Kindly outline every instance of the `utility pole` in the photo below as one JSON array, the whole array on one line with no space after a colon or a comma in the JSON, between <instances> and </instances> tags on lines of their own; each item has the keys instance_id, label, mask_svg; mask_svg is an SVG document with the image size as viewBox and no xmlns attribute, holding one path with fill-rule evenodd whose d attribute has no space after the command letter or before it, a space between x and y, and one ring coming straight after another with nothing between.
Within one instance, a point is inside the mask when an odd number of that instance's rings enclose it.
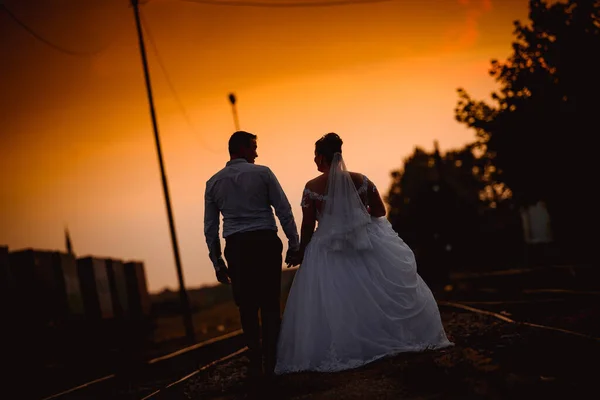
<instances>
[{"instance_id":1,"label":"utility pole","mask_svg":"<svg viewBox=\"0 0 600 400\"><path fill-rule=\"evenodd\" d=\"M146 53L138 6L140 0L131 0L131 4L133 8L137 30L140 50L145 79L152 123L160 168L169 224L172 243L179 284L179 289L186 336L191 343L195 340L195 334L192 321L190 305L184 281L180 258L171 205L167 181L164 166L159 136L158 127L154 105L150 79Z\"/></svg>"},{"instance_id":2,"label":"utility pole","mask_svg":"<svg viewBox=\"0 0 600 400\"><path fill-rule=\"evenodd\" d=\"M230 93L229 96L229 100L232 106L232 110L233 114L235 127L236 131L240 131L239 123L236 106L236 97L234 93Z\"/></svg>"}]
</instances>

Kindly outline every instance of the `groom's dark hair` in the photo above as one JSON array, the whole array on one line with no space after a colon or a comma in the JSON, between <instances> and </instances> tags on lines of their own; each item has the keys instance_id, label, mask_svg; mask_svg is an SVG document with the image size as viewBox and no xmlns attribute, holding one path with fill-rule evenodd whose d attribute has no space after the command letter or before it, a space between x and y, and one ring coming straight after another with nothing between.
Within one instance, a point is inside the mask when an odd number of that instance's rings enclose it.
<instances>
[{"instance_id":1,"label":"groom's dark hair","mask_svg":"<svg viewBox=\"0 0 600 400\"><path fill-rule=\"evenodd\" d=\"M235 131L231 136L228 143L228 147L230 155L238 155L242 147L250 147L252 140L257 139L257 135L244 131Z\"/></svg>"},{"instance_id":2,"label":"groom's dark hair","mask_svg":"<svg viewBox=\"0 0 600 400\"><path fill-rule=\"evenodd\" d=\"M333 132L330 132L320 138L315 144L315 150L317 154L324 156L327 162L331 163L333 159L334 154L337 152L342 153L342 146L343 142L339 135Z\"/></svg>"}]
</instances>

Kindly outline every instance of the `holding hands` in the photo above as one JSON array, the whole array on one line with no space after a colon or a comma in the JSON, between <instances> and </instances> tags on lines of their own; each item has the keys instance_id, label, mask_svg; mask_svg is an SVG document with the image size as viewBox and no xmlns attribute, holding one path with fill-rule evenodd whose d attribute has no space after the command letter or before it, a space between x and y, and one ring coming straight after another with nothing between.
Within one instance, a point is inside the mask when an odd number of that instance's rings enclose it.
<instances>
[{"instance_id":1,"label":"holding hands","mask_svg":"<svg viewBox=\"0 0 600 400\"><path fill-rule=\"evenodd\" d=\"M285 262L288 268L301 264L303 259L303 254L304 252L297 249L288 249L287 254L286 252Z\"/></svg>"}]
</instances>

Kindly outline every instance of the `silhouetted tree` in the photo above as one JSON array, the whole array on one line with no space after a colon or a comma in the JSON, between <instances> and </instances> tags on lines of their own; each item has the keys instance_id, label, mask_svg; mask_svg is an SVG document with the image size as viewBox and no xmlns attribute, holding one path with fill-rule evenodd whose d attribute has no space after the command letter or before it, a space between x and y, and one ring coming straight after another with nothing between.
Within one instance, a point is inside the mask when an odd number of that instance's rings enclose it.
<instances>
[{"instance_id":1,"label":"silhouetted tree","mask_svg":"<svg viewBox=\"0 0 600 400\"><path fill-rule=\"evenodd\" d=\"M496 255L490 256L490 243L497 244L511 227L511 236L519 238L519 232L515 232L515 222L519 226L518 215L514 210L509 192L505 186L495 181L495 168L484 155L477 155L473 145L441 155L436 143L435 149L431 154L417 147L411 156L404 160L404 169L392 172L392 184L386 200L389 206L388 218L393 227L414 251L417 258L420 273L429 282L446 281L448 271L476 267L488 267L503 260Z\"/></svg>"},{"instance_id":2,"label":"silhouetted tree","mask_svg":"<svg viewBox=\"0 0 600 400\"><path fill-rule=\"evenodd\" d=\"M597 116L600 109L600 62L597 55L600 50L600 0L570 0L566 2L548 2L540 0L531 0L528 26L516 20L513 53L504 63L493 59L490 73L500 85L499 91L492 94L493 104L473 100L464 89L459 89L459 100L455 115L458 120L475 129L478 143L496 168L496 179L510 187L518 204L522 206L544 200L548 206L556 239L571 256L583 255L591 248L593 236L587 232L596 228L592 221L597 221L597 199L591 194L597 173L596 149L591 142L597 131Z\"/></svg>"}]
</instances>

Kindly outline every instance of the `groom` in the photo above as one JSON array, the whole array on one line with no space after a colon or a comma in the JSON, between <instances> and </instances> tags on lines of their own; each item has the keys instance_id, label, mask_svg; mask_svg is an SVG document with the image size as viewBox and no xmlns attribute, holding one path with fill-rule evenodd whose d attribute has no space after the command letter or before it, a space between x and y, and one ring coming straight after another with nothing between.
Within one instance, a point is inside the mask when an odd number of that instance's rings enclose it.
<instances>
[{"instance_id":1,"label":"groom","mask_svg":"<svg viewBox=\"0 0 600 400\"><path fill-rule=\"evenodd\" d=\"M266 375L272 375L275 367L277 343L281 321L280 306L282 259L283 245L277 234L277 228L272 206L288 239L286 263L295 264L299 243L297 229L289 202L273 172L268 167L253 164L257 155L257 135L243 131L236 131L229 139L230 162L206 182L204 230L210 258L215 268L217 280L225 284L231 283L234 300L238 308L242 327L249 351L250 364L249 375L255 377L261 376L263 365ZM222 258L219 234L219 215L223 214L223 236L226 242L224 254L228 264ZM262 326L258 325L260 311Z\"/></svg>"}]
</instances>

